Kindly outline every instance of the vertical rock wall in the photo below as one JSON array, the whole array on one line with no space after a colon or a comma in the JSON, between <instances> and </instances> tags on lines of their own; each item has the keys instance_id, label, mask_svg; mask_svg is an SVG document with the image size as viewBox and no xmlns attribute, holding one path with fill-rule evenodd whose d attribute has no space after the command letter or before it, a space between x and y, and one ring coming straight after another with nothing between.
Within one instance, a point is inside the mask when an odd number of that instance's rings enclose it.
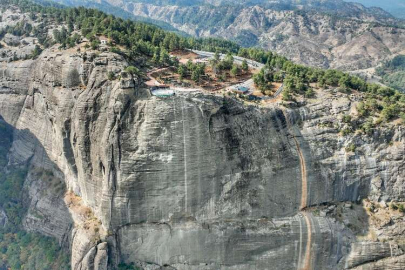
<instances>
[{"instance_id":1,"label":"vertical rock wall","mask_svg":"<svg viewBox=\"0 0 405 270\"><path fill-rule=\"evenodd\" d=\"M21 61L4 64L0 69L0 115L16 129L9 162L29 161L33 168L52 172L53 179L64 182L69 192L62 201L63 192L39 192L45 188L40 180L46 176L30 171L26 183L32 203L25 224L26 228L55 236L71 245L73 269L105 269L107 264L113 269L121 261L134 262L147 269L156 269L157 265L183 269L343 269L350 254L349 267L369 262L368 258L385 259L389 256L398 260L401 252L374 257L375 245L357 243L356 232L336 216L310 207L344 201L354 202L369 196L375 200L404 200L403 129L386 126L370 136L361 135L341 136L337 126L326 126L321 123L333 121L351 110L355 104L346 96L332 93L319 102L310 104L300 109L288 110L277 107L261 108L245 106L235 99L201 94L197 92L181 93L169 98L149 97L146 90L139 86L137 78L122 76L123 80L107 81L107 72L123 73L126 63L120 56L110 53L84 55L73 51L58 52L52 47L34 61ZM355 153L348 153L345 149L351 142L358 146ZM304 195L308 210L300 211ZM307 189L303 187L303 170L304 166ZM44 215L43 219L34 214L39 211ZM366 251L360 253L359 245Z\"/></svg>"}]
</instances>

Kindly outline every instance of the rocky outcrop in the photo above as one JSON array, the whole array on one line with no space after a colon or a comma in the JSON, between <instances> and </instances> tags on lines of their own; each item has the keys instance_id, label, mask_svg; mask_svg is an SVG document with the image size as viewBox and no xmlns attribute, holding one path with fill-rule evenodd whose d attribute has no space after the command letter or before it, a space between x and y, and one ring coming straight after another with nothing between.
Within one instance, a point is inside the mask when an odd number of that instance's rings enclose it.
<instances>
[{"instance_id":1,"label":"rocky outcrop","mask_svg":"<svg viewBox=\"0 0 405 270\"><path fill-rule=\"evenodd\" d=\"M358 243L354 243L351 248L351 253L347 261L347 267L352 268L352 267L370 262L376 261L380 259L390 257L402 255L403 251L399 249L396 245L393 246L389 243L364 242L360 242Z\"/></svg>"},{"instance_id":2,"label":"rocky outcrop","mask_svg":"<svg viewBox=\"0 0 405 270\"><path fill-rule=\"evenodd\" d=\"M92 269L97 270L107 270L108 256L108 248L107 243L101 243L96 246L92 247L88 253L85 256L82 261L76 268L79 269L88 270Z\"/></svg>"},{"instance_id":3,"label":"rocky outcrop","mask_svg":"<svg viewBox=\"0 0 405 270\"><path fill-rule=\"evenodd\" d=\"M70 230L72 225L72 220L68 212L66 205L63 200L65 189L65 183L59 178L54 176L52 171L44 170L40 168L31 169L31 170L26 179L25 185L30 199L30 204L28 213L24 220L24 227L29 231L36 231L46 235L56 237L61 244L68 239Z\"/></svg>"},{"instance_id":4,"label":"rocky outcrop","mask_svg":"<svg viewBox=\"0 0 405 270\"><path fill-rule=\"evenodd\" d=\"M0 227L5 227L7 225L8 219L7 215L6 214L3 209L0 209Z\"/></svg>"},{"instance_id":5,"label":"rocky outcrop","mask_svg":"<svg viewBox=\"0 0 405 270\"><path fill-rule=\"evenodd\" d=\"M178 92L171 98L151 97L140 83L140 79L124 72L127 63L123 57L114 53L72 49L61 51L55 46L46 50L35 60L4 62L0 69L0 115L15 128L9 164L30 163L30 168L25 185L29 195L29 211L24 220L25 228L56 237L71 248L72 269L115 269L120 262L132 263L145 269L336 269L363 267L367 269L396 269L404 264L402 238L404 219L401 213L392 214L387 205L372 211L358 204L367 197L371 202L404 201L404 129L400 126L385 124L369 135L359 133L343 136L338 132L345 126L335 121L345 114L353 114L361 94L345 95L333 89L316 92L320 97L299 108L291 109L272 103L266 107L248 106L233 98L194 92ZM114 73L118 79L108 80L108 72Z\"/></svg>"}]
</instances>

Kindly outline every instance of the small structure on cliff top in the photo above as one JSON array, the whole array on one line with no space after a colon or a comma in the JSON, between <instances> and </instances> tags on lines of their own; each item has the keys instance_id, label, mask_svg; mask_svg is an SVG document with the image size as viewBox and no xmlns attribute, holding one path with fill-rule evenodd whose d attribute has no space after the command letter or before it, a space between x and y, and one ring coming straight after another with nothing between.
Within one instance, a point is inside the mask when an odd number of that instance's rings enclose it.
<instances>
[{"instance_id":1,"label":"small structure on cliff top","mask_svg":"<svg viewBox=\"0 0 405 270\"><path fill-rule=\"evenodd\" d=\"M236 86L232 87L232 90L237 93L242 94L246 94L249 90L249 88L245 86L237 85L239 86Z\"/></svg>"},{"instance_id":2,"label":"small structure on cliff top","mask_svg":"<svg viewBox=\"0 0 405 270\"><path fill-rule=\"evenodd\" d=\"M151 89L151 93L153 96L162 97L167 97L174 96L175 94L174 90L169 88L167 88L155 87Z\"/></svg>"}]
</instances>

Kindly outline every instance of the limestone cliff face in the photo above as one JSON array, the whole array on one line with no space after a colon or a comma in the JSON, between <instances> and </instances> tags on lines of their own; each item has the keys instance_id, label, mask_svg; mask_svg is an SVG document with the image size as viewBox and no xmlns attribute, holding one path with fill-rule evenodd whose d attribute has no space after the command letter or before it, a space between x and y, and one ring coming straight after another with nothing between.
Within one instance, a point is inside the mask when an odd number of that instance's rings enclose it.
<instances>
[{"instance_id":1,"label":"limestone cliff face","mask_svg":"<svg viewBox=\"0 0 405 270\"><path fill-rule=\"evenodd\" d=\"M369 137L361 134L341 137L336 119L354 110L357 98L330 91L322 92L323 98L298 109L270 106L266 108L247 106L231 98L208 95L197 92L184 92L165 99L150 97L137 78L123 72L127 64L121 56L111 53L77 52L73 50L58 51L55 47L44 51L37 60L3 62L0 68L0 115L15 128L13 144L9 155L11 163L30 162L31 168L25 184L32 204L24 222L25 228L56 237L72 249L72 269L114 269L120 261L133 262L146 269L308 269L340 269L356 267L367 269L401 269L404 263L401 235L404 217L399 214L389 222L368 222L376 215L355 204L346 207L339 202L358 202L367 197L373 202L404 201L404 129L392 125L381 128ZM350 143L356 146L356 153L347 153L345 149ZM121 78L111 81L106 78L110 71ZM386 206L380 210L390 212Z\"/></svg>"}]
</instances>

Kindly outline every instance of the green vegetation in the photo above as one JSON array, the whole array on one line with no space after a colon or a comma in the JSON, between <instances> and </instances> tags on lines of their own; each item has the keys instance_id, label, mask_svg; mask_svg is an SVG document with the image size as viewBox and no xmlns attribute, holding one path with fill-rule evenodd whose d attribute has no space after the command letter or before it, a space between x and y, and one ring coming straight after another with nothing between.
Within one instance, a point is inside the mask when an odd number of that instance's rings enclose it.
<instances>
[{"instance_id":1,"label":"green vegetation","mask_svg":"<svg viewBox=\"0 0 405 270\"><path fill-rule=\"evenodd\" d=\"M133 263L129 265L127 264L122 263L118 265L118 270L141 270L140 268L135 266Z\"/></svg>"},{"instance_id":2,"label":"green vegetation","mask_svg":"<svg viewBox=\"0 0 405 270\"><path fill-rule=\"evenodd\" d=\"M41 47L37 45L36 45L32 53L31 57L34 59L40 55L42 51Z\"/></svg>"},{"instance_id":3,"label":"green vegetation","mask_svg":"<svg viewBox=\"0 0 405 270\"><path fill-rule=\"evenodd\" d=\"M0 269L31 269L42 270L57 269L66 270L70 269L69 262L69 257L63 254L57 242L53 239L32 233L26 233L22 231L19 231L15 233L11 232L5 232L0 229Z\"/></svg>"},{"instance_id":4,"label":"green vegetation","mask_svg":"<svg viewBox=\"0 0 405 270\"><path fill-rule=\"evenodd\" d=\"M6 227L0 227L0 269L39 269L43 270L54 269L70 269L69 264L69 258L61 249L58 244L54 239L33 233L27 233L23 231L21 226L23 217L27 210L24 201L23 187L27 172L27 166L23 165L19 166L9 166L5 169L7 165L7 155L11 146L13 129L0 118L0 210L3 209L9 219Z\"/></svg>"},{"instance_id":5,"label":"green vegetation","mask_svg":"<svg viewBox=\"0 0 405 270\"><path fill-rule=\"evenodd\" d=\"M19 168L13 168L9 173L5 173L1 175L0 184L0 208L4 209L9 221L13 226L17 226L21 224L23 213L24 215L25 210L22 203L21 196L23 186L27 171L23 166Z\"/></svg>"},{"instance_id":6,"label":"green vegetation","mask_svg":"<svg viewBox=\"0 0 405 270\"><path fill-rule=\"evenodd\" d=\"M273 70L267 69L265 68L260 70L260 72L254 75L253 78L255 85L264 93L271 88L272 84L272 82L282 82L283 80L283 74L280 72L273 72ZM290 93L285 94L289 96ZM284 91L287 92L289 91Z\"/></svg>"},{"instance_id":7,"label":"green vegetation","mask_svg":"<svg viewBox=\"0 0 405 270\"><path fill-rule=\"evenodd\" d=\"M394 88L403 92L405 92L405 55L400 55L395 57L390 61L385 62L382 66L376 70L377 74L383 78L383 82L389 86Z\"/></svg>"},{"instance_id":8,"label":"green vegetation","mask_svg":"<svg viewBox=\"0 0 405 270\"><path fill-rule=\"evenodd\" d=\"M347 146L345 150L347 151L345 152L355 152L356 148L357 147L353 144L349 144L351 145Z\"/></svg>"},{"instance_id":9,"label":"green vegetation","mask_svg":"<svg viewBox=\"0 0 405 270\"><path fill-rule=\"evenodd\" d=\"M285 89L282 95L283 100L290 101L294 100L294 96L311 97L314 93L311 87L311 83L323 88L332 87L337 87L341 92L348 93L354 90L365 93L366 98L365 101L360 103L357 109L360 117L363 122L370 116L377 118L376 124L396 119L405 113L405 95L392 88L381 86L377 84L370 84L358 77L336 70L324 70L307 67L301 65L295 64L284 57L258 49L250 48L252 49L241 49L239 53L240 56L246 57L267 64L258 74L254 76L255 84L263 91L268 90L272 82L276 82L283 81ZM344 133L348 134L348 129Z\"/></svg>"},{"instance_id":10,"label":"green vegetation","mask_svg":"<svg viewBox=\"0 0 405 270\"><path fill-rule=\"evenodd\" d=\"M130 73L128 74L136 75L140 73L139 69L133 66L128 66L125 70L125 72Z\"/></svg>"},{"instance_id":11,"label":"green vegetation","mask_svg":"<svg viewBox=\"0 0 405 270\"><path fill-rule=\"evenodd\" d=\"M373 116L378 118L380 123L394 119L405 113L404 107L405 97L393 89L373 84L369 84L358 77L336 70L324 70L307 67L293 63L286 58L265 50L254 48L243 48L232 42L219 39L199 39L178 36L174 33L167 32L155 26L114 17L97 10L82 8L66 8L44 7L26 0L4 0L6 5L16 4L24 11L39 19L42 23L35 27L22 23L11 28L4 30L19 35L34 33L41 38L42 46L46 47L56 42L67 48L80 40L79 33L90 41L92 49L97 49L99 45L99 36L106 36L112 44L126 48L121 54L131 62L141 56L146 56L159 66L177 66L181 78L188 76L195 81L199 81L204 74L204 66L200 65L190 66L179 66L175 59L171 57L168 52L180 49L194 49L217 52L216 57L210 62L214 72L220 80L225 78L224 71L228 72L234 77L240 72L239 68L234 66L233 55L237 55L266 64L265 68L253 77L256 84L264 93L271 88L273 82L284 82L285 88L283 95L283 100L293 100L297 97L309 98L314 96L313 86L316 85L323 88L332 87L338 87L341 92L349 93L353 90L366 93L368 102L378 105L370 112L366 106L359 107L360 117L366 118ZM46 36L46 24L50 22L55 22L60 25L66 25L53 32L54 40ZM404 69L404 59L400 57L387 64L387 68ZM225 59L221 61L218 52L227 53ZM242 70L247 71L246 65L243 65Z\"/></svg>"},{"instance_id":12,"label":"green vegetation","mask_svg":"<svg viewBox=\"0 0 405 270\"><path fill-rule=\"evenodd\" d=\"M186 65L180 64L178 67L177 72L180 76L179 77L181 81L185 78L192 78L190 79L196 82L199 82L202 76L205 76L205 71L206 65L203 63L198 63L194 64L192 61L188 61Z\"/></svg>"},{"instance_id":13,"label":"green vegetation","mask_svg":"<svg viewBox=\"0 0 405 270\"><path fill-rule=\"evenodd\" d=\"M115 80L116 77L114 73L115 72L109 71L107 75L108 79L108 80L112 81Z\"/></svg>"},{"instance_id":14,"label":"green vegetation","mask_svg":"<svg viewBox=\"0 0 405 270\"><path fill-rule=\"evenodd\" d=\"M238 66L234 64L231 69L230 72L230 74L234 77L236 77L240 72L240 71Z\"/></svg>"},{"instance_id":15,"label":"green vegetation","mask_svg":"<svg viewBox=\"0 0 405 270\"><path fill-rule=\"evenodd\" d=\"M248 64L246 60L243 60L241 67L242 71L246 73L249 69L249 68Z\"/></svg>"},{"instance_id":16,"label":"green vegetation","mask_svg":"<svg viewBox=\"0 0 405 270\"><path fill-rule=\"evenodd\" d=\"M238 73L238 67L235 68L233 55L231 53L227 53L227 54L223 60L220 60L219 50L215 52L214 58L210 60L210 64L215 75L219 78L225 76L224 72L229 71L232 73L236 76ZM234 68L233 72L230 71Z\"/></svg>"},{"instance_id":17,"label":"green vegetation","mask_svg":"<svg viewBox=\"0 0 405 270\"><path fill-rule=\"evenodd\" d=\"M401 71L399 72L395 72L391 74L384 75L383 78L383 82L389 86L402 91L403 92L405 92L405 71Z\"/></svg>"},{"instance_id":18,"label":"green vegetation","mask_svg":"<svg viewBox=\"0 0 405 270\"><path fill-rule=\"evenodd\" d=\"M109 38L112 43L118 44L124 46L129 49L130 56L135 56L140 54L144 55L153 56L159 54L159 61L166 65L167 59L165 54L160 55L160 50L172 51L177 49L192 48L210 51L230 52L237 53L239 46L231 42L219 39L212 38L206 39L198 39L182 37L149 24L136 22L128 20L124 20L94 9L78 8L58 8L51 6L42 6L27 0L5 0L1 3L6 6L15 5L19 6L23 12L28 12L31 18L39 20L40 24L34 27L28 23L24 22L19 23L15 26L9 26L1 30L0 37L4 36L5 33L10 33L17 36L27 36L31 34L37 36L42 47L48 47L56 43L61 44L60 48L67 48L72 47L80 41L79 33L90 41L92 49L97 49L99 45L99 41L96 35L103 35ZM67 25L53 31L53 39L47 35L47 25L51 22L55 22L59 25Z\"/></svg>"},{"instance_id":19,"label":"green vegetation","mask_svg":"<svg viewBox=\"0 0 405 270\"><path fill-rule=\"evenodd\" d=\"M396 210L400 211L401 213L405 213L405 207L403 203L397 203L393 202L390 204L390 208L395 211Z\"/></svg>"}]
</instances>

